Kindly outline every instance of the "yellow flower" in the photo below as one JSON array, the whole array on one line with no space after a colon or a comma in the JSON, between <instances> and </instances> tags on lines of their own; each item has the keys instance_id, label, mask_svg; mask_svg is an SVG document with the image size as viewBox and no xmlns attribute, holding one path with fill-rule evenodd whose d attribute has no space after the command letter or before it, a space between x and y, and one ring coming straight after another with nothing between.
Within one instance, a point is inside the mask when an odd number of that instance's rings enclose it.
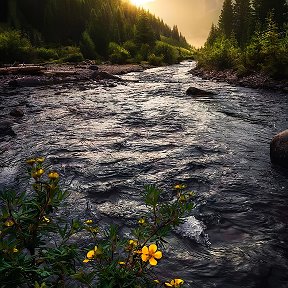
<instances>
[{"instance_id":1,"label":"yellow flower","mask_svg":"<svg viewBox=\"0 0 288 288\"><path fill-rule=\"evenodd\" d=\"M118 262L119 265L125 265L126 263L122 261Z\"/></svg>"},{"instance_id":2,"label":"yellow flower","mask_svg":"<svg viewBox=\"0 0 288 288\"><path fill-rule=\"evenodd\" d=\"M32 177L35 179L40 178L44 173L45 172L44 169L41 168L37 170L32 173Z\"/></svg>"},{"instance_id":3,"label":"yellow flower","mask_svg":"<svg viewBox=\"0 0 288 288\"><path fill-rule=\"evenodd\" d=\"M48 217L44 216L43 215L42 221L48 223L50 222L50 219Z\"/></svg>"},{"instance_id":4,"label":"yellow flower","mask_svg":"<svg viewBox=\"0 0 288 288\"><path fill-rule=\"evenodd\" d=\"M52 171L48 173L48 178L52 180L55 180L59 178L59 174L55 171Z\"/></svg>"},{"instance_id":5,"label":"yellow flower","mask_svg":"<svg viewBox=\"0 0 288 288\"><path fill-rule=\"evenodd\" d=\"M99 228L97 227L88 227L88 229L91 233L95 233L99 232Z\"/></svg>"},{"instance_id":6,"label":"yellow flower","mask_svg":"<svg viewBox=\"0 0 288 288\"><path fill-rule=\"evenodd\" d=\"M144 218L140 218L138 221L138 223L142 225L143 224L145 223L145 219Z\"/></svg>"},{"instance_id":7,"label":"yellow flower","mask_svg":"<svg viewBox=\"0 0 288 288\"><path fill-rule=\"evenodd\" d=\"M162 253L161 251L157 251L157 245L155 244L151 244L148 249L148 247L146 246L143 247L141 251L142 255L141 256L142 261L146 262L149 260L150 265L154 266L157 265L157 260L155 259L161 259L162 257Z\"/></svg>"},{"instance_id":8,"label":"yellow flower","mask_svg":"<svg viewBox=\"0 0 288 288\"><path fill-rule=\"evenodd\" d=\"M83 260L84 263L86 263L92 260L93 260L93 259L97 254L101 254L96 252L100 252L96 250L98 249L96 245L93 250L88 251L86 255L86 259Z\"/></svg>"},{"instance_id":9,"label":"yellow flower","mask_svg":"<svg viewBox=\"0 0 288 288\"><path fill-rule=\"evenodd\" d=\"M179 190L185 189L186 187L186 185L182 184L176 184L174 187L174 189Z\"/></svg>"},{"instance_id":10,"label":"yellow flower","mask_svg":"<svg viewBox=\"0 0 288 288\"><path fill-rule=\"evenodd\" d=\"M35 159L36 162L40 164L44 162L45 161L45 157L39 157Z\"/></svg>"},{"instance_id":11,"label":"yellow flower","mask_svg":"<svg viewBox=\"0 0 288 288\"><path fill-rule=\"evenodd\" d=\"M157 279L153 280L154 283L159 284L161 282Z\"/></svg>"},{"instance_id":12,"label":"yellow flower","mask_svg":"<svg viewBox=\"0 0 288 288\"><path fill-rule=\"evenodd\" d=\"M184 282L182 279L172 279L170 283L166 282L165 281L165 286L168 287L175 287L177 288L181 286Z\"/></svg>"},{"instance_id":13,"label":"yellow flower","mask_svg":"<svg viewBox=\"0 0 288 288\"><path fill-rule=\"evenodd\" d=\"M134 246L134 247L138 245L138 241L136 240L131 239L131 240L128 241L128 242L130 246Z\"/></svg>"},{"instance_id":14,"label":"yellow flower","mask_svg":"<svg viewBox=\"0 0 288 288\"><path fill-rule=\"evenodd\" d=\"M19 251L15 246L12 251L14 252L12 253L16 253L19 252Z\"/></svg>"},{"instance_id":15,"label":"yellow flower","mask_svg":"<svg viewBox=\"0 0 288 288\"><path fill-rule=\"evenodd\" d=\"M4 224L6 227L10 227L14 225L15 223L13 219L9 218L4 222Z\"/></svg>"},{"instance_id":16,"label":"yellow flower","mask_svg":"<svg viewBox=\"0 0 288 288\"><path fill-rule=\"evenodd\" d=\"M89 219L83 222L88 225L89 225L93 223L93 220Z\"/></svg>"},{"instance_id":17,"label":"yellow flower","mask_svg":"<svg viewBox=\"0 0 288 288\"><path fill-rule=\"evenodd\" d=\"M30 159L26 160L26 162L27 164L32 166L36 161L35 159Z\"/></svg>"}]
</instances>

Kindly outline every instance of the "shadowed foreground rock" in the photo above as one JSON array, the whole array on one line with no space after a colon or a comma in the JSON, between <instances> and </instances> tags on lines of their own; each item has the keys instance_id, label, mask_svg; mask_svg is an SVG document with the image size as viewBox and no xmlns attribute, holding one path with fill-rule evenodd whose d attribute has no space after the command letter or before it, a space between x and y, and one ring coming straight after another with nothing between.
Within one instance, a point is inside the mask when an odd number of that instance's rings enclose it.
<instances>
[{"instance_id":1,"label":"shadowed foreground rock","mask_svg":"<svg viewBox=\"0 0 288 288\"><path fill-rule=\"evenodd\" d=\"M270 158L272 163L280 166L288 168L288 130L285 130L274 136L270 144Z\"/></svg>"}]
</instances>

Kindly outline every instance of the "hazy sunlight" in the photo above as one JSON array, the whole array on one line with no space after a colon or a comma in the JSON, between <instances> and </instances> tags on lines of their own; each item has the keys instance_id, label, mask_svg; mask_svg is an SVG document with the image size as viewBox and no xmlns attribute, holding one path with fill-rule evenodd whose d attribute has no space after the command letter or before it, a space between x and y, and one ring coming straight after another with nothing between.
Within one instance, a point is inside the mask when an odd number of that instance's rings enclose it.
<instances>
[{"instance_id":1,"label":"hazy sunlight","mask_svg":"<svg viewBox=\"0 0 288 288\"><path fill-rule=\"evenodd\" d=\"M154 0L130 0L130 1L133 5L140 6L147 4L145 3L156 1Z\"/></svg>"}]
</instances>

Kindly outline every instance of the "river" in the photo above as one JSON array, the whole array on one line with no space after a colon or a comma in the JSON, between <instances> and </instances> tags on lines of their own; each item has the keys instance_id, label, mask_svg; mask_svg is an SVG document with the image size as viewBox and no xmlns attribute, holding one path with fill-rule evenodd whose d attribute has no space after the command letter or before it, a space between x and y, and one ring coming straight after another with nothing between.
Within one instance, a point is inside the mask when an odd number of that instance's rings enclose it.
<instances>
[{"instance_id":1,"label":"river","mask_svg":"<svg viewBox=\"0 0 288 288\"><path fill-rule=\"evenodd\" d=\"M116 222L124 229L141 216L145 208L141 196L144 184L156 184L169 193L174 183L185 183L189 189L196 192L195 209L181 229L173 232L160 266L160 275L184 279L188 287L209 288L288 288L288 228L288 171L271 166L269 155L269 144L274 135L287 128L288 94L250 89L202 79L187 73L194 66L195 62L184 62L178 65L150 69L140 72L127 74L121 77L131 81L119 83L114 87L90 82L35 88L1 89L1 115L6 115L15 106L21 107L26 115L13 126L16 137L5 136L0 143L0 187L13 183L17 188L24 181L21 177L24 167L23 160L35 155L47 156L48 162L58 169L71 193L66 209L67 213L73 216L102 218L104 223ZM194 98L185 94L190 85L215 93L215 95Z\"/></svg>"}]
</instances>

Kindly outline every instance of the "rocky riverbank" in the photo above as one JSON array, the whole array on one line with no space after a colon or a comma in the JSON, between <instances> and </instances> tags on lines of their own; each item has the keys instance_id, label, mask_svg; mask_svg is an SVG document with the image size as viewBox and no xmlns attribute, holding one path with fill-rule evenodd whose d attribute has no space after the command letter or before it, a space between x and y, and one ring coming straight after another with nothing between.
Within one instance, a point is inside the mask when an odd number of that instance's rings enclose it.
<instances>
[{"instance_id":1,"label":"rocky riverbank","mask_svg":"<svg viewBox=\"0 0 288 288\"><path fill-rule=\"evenodd\" d=\"M105 64L97 65L89 62L85 62L80 64L65 64L21 65L10 67L0 68L0 87L25 87L51 85L68 82L74 82L91 80L98 81L108 80L123 81L117 75L133 72L140 72L150 67L136 64L114 65Z\"/></svg>"},{"instance_id":2,"label":"rocky riverbank","mask_svg":"<svg viewBox=\"0 0 288 288\"><path fill-rule=\"evenodd\" d=\"M246 87L258 89L266 89L285 92L288 93L288 84L287 80L281 80L277 81L266 75L262 73L253 73L248 75L242 76L237 75L236 71L230 70L217 71L215 70L207 70L200 68L195 68L189 71L189 72L196 76L198 76L204 79L217 81L219 82L224 81L222 82L227 82L230 84Z\"/></svg>"},{"instance_id":3,"label":"rocky riverbank","mask_svg":"<svg viewBox=\"0 0 288 288\"><path fill-rule=\"evenodd\" d=\"M74 64L76 65L69 64L29 65L22 65L0 68L0 143L6 139L6 137L13 137L17 135L12 128L16 122L17 124L25 114L27 104L23 99L17 103L11 103L11 106L7 107L1 103L1 90L6 91L14 87L31 87L53 85L65 83L79 83L86 81L92 81L112 88L118 84L116 83L125 81L117 75L133 72L140 72L150 67L136 64L118 65L113 65L105 64L97 65L87 62L88 63ZM0 144L0 154L3 152Z\"/></svg>"}]
</instances>

